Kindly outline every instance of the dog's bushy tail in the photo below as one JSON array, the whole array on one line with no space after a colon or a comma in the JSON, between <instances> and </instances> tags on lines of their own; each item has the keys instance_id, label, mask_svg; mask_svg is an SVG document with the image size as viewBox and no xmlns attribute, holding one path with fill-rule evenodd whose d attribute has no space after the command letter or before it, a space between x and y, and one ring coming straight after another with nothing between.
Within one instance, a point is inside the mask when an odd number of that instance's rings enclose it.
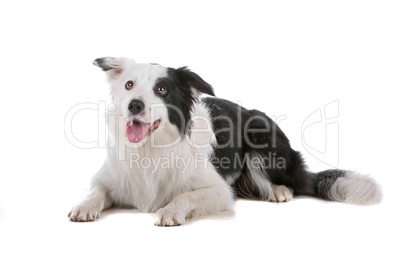
<instances>
[{"instance_id":1,"label":"dog's bushy tail","mask_svg":"<svg viewBox=\"0 0 402 268\"><path fill-rule=\"evenodd\" d=\"M374 179L367 175L364 175L357 172L335 169L331 169L315 173L308 172L308 177L313 183L315 196L327 200L337 201L351 204L368 205L380 203L383 196L381 188Z\"/></svg>"}]
</instances>

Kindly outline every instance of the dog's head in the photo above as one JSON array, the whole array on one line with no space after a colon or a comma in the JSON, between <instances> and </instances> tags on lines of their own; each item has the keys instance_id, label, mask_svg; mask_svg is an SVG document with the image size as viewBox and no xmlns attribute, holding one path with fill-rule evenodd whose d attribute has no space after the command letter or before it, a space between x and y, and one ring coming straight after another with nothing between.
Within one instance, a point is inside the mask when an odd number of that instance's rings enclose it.
<instances>
[{"instance_id":1,"label":"dog's head","mask_svg":"<svg viewBox=\"0 0 402 268\"><path fill-rule=\"evenodd\" d=\"M177 69L164 67L158 64L140 64L131 59L125 58L121 58L105 57L96 59L93 63L107 73L107 81L111 84L111 94L119 112L123 115L127 125L126 135L130 142L137 143L141 142L158 129L169 123L170 126L174 126L181 135L186 134L188 129L191 116L191 111L196 97L202 93L214 95L213 88L198 75L190 70L186 67L182 67Z\"/></svg>"}]
</instances>

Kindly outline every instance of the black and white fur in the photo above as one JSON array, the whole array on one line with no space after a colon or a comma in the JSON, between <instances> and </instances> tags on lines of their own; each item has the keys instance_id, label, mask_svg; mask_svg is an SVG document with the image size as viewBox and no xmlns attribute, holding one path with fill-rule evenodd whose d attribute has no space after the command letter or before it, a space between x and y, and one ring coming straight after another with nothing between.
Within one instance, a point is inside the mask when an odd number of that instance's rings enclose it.
<instances>
[{"instance_id":1,"label":"black and white fur","mask_svg":"<svg viewBox=\"0 0 402 268\"><path fill-rule=\"evenodd\" d=\"M99 218L101 211L114 205L119 205L135 207L144 212L156 212L155 225L168 226L184 224L187 218L213 214L233 210L234 196L277 202L291 201L293 195L305 195L354 204L374 204L381 201L382 193L378 184L371 177L354 172L334 169L315 173L307 171L300 153L292 149L286 136L276 124L262 112L255 110L248 110L232 102L214 97L213 88L199 76L185 67L174 69L155 64L140 64L131 59L106 57L94 60L94 64L106 72L111 88L112 102L116 105L116 109L108 114L108 118L114 118L116 128L109 129L109 144L106 161L91 181L90 191L87 197L73 208L68 216L73 221L91 221ZM145 131L145 126L150 129L138 139L134 134L134 140L140 142L131 142L126 139L127 129L134 122L140 125L140 129ZM145 167L138 165L139 159L157 163L158 159L170 159L165 167ZM271 164L276 158L280 163ZM184 159L181 166L178 159Z\"/></svg>"}]
</instances>

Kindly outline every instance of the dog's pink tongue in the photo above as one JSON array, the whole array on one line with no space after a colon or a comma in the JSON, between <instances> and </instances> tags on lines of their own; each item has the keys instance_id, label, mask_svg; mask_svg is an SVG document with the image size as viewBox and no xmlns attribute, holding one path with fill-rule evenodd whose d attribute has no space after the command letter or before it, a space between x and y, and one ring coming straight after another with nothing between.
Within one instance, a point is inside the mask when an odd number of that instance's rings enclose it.
<instances>
[{"instance_id":1,"label":"dog's pink tongue","mask_svg":"<svg viewBox=\"0 0 402 268\"><path fill-rule=\"evenodd\" d=\"M127 129L126 134L129 141L133 143L137 143L142 141L145 137L148 130L148 126L146 124L142 124L139 122L135 121L129 126L127 126Z\"/></svg>"}]
</instances>

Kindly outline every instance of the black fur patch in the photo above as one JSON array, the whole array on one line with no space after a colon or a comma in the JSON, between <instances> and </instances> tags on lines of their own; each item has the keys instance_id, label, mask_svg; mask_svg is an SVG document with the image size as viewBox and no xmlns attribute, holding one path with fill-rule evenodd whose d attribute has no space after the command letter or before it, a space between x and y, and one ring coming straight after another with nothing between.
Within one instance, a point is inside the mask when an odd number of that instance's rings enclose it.
<instances>
[{"instance_id":1,"label":"black fur patch","mask_svg":"<svg viewBox=\"0 0 402 268\"><path fill-rule=\"evenodd\" d=\"M203 93L214 95L213 88L199 76L186 67L182 67L177 69L172 68L168 68L167 77L159 78L156 82L154 88L155 94L161 98L167 106L169 121L178 128L179 132L183 135L188 133L191 125L190 121L191 117L190 113L195 101L191 87ZM158 87L164 87L168 92L164 95L159 95L157 91Z\"/></svg>"},{"instance_id":2,"label":"black fur patch","mask_svg":"<svg viewBox=\"0 0 402 268\"><path fill-rule=\"evenodd\" d=\"M212 86L206 82L197 74L193 72L186 67L181 67L177 69L173 69L175 74L180 81L185 83L185 85L193 88L197 90L201 93L204 93L213 96L215 96Z\"/></svg>"},{"instance_id":3,"label":"black fur patch","mask_svg":"<svg viewBox=\"0 0 402 268\"><path fill-rule=\"evenodd\" d=\"M277 185L284 185L293 189L295 194L301 194L315 196L315 189L313 181L310 179L305 167L303 158L299 152L294 151L291 147L288 139L276 123L263 113L256 110L248 110L236 104L226 100L215 98L205 98L204 101L210 111L214 129L217 140L217 145L214 149L214 155L211 161L217 170L224 178L229 176L238 175L234 182L233 187L237 194L243 196L246 192L248 198L253 198L260 199L260 194L256 189L253 181L250 181L251 168L259 168L258 172L265 175L266 179ZM261 160L261 166L255 167L248 165L244 157L260 156ZM222 162L229 163L223 166Z\"/></svg>"}]
</instances>

